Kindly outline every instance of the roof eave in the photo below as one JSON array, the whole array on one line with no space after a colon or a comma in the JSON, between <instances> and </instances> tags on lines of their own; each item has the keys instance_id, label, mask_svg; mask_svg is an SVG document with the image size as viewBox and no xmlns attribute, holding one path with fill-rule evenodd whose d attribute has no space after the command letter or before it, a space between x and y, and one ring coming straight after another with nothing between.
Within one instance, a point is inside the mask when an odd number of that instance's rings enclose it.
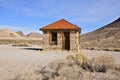
<instances>
[{"instance_id":1,"label":"roof eave","mask_svg":"<svg viewBox=\"0 0 120 80\"><path fill-rule=\"evenodd\" d=\"M65 28L63 29L44 29L40 28L42 29L38 29L42 31L49 30L76 30L80 31L81 29L82 28L72 29Z\"/></svg>"}]
</instances>

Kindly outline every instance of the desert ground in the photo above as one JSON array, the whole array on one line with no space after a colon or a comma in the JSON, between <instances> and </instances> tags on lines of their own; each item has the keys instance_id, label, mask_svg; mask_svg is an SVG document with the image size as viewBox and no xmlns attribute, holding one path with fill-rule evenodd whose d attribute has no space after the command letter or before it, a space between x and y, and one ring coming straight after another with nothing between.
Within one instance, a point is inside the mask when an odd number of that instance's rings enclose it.
<instances>
[{"instance_id":1,"label":"desert ground","mask_svg":"<svg viewBox=\"0 0 120 80\"><path fill-rule=\"evenodd\" d=\"M15 74L16 74L21 70L30 70L28 69L43 67L47 65L52 62L54 62L60 60L65 60L67 55L72 54L76 54L72 52L62 51L64 52L60 51L40 51L40 50L42 47L38 45L34 45L30 47L14 47L10 45L0 45L0 80L11 80L13 79ZM82 53L89 58L93 58L101 55L107 54L111 55L115 58L119 65L120 63L120 52L108 51L103 51L87 50L81 50L80 53Z\"/></svg>"}]
</instances>

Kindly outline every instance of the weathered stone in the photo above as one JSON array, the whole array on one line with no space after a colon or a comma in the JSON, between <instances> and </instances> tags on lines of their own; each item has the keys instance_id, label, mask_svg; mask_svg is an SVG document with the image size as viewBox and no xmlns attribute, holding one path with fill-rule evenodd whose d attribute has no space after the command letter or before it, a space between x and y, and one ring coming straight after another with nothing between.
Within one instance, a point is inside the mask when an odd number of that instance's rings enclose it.
<instances>
[{"instance_id":1,"label":"weathered stone","mask_svg":"<svg viewBox=\"0 0 120 80\"><path fill-rule=\"evenodd\" d=\"M56 22L44 27L39 30L42 30L43 31L43 35L44 41L43 50L60 50L65 51L63 50L75 51L79 51L80 47L80 40L79 36L80 37L79 35L81 31L81 30L82 29L77 26L63 19L61 20L60 20Z\"/></svg>"},{"instance_id":2,"label":"weathered stone","mask_svg":"<svg viewBox=\"0 0 120 80\"><path fill-rule=\"evenodd\" d=\"M64 50L63 47L63 43L62 45L63 42L62 41L64 30L61 32L62 31L57 31L57 45L51 45L49 41L50 41L50 31L45 32L47 33L44 32L44 41L43 50ZM80 45L79 42L80 42L79 38L80 40L79 35L79 31L69 31L70 35L70 50L76 50L74 51L79 50L80 46L79 48Z\"/></svg>"}]
</instances>

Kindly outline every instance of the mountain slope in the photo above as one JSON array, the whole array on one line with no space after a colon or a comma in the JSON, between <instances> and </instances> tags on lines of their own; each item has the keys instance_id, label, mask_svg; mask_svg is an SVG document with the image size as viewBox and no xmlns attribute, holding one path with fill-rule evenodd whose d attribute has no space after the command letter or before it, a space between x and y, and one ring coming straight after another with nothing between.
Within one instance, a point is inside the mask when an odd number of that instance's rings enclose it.
<instances>
[{"instance_id":1,"label":"mountain slope","mask_svg":"<svg viewBox=\"0 0 120 80\"><path fill-rule=\"evenodd\" d=\"M26 36L30 38L42 38L42 35L40 33L32 32L26 35Z\"/></svg>"},{"instance_id":2,"label":"mountain slope","mask_svg":"<svg viewBox=\"0 0 120 80\"><path fill-rule=\"evenodd\" d=\"M17 31L16 33L23 37L25 36L23 32L21 31Z\"/></svg>"},{"instance_id":3,"label":"mountain slope","mask_svg":"<svg viewBox=\"0 0 120 80\"><path fill-rule=\"evenodd\" d=\"M22 37L20 35L14 32L7 29L0 29L0 37Z\"/></svg>"},{"instance_id":4,"label":"mountain slope","mask_svg":"<svg viewBox=\"0 0 120 80\"><path fill-rule=\"evenodd\" d=\"M116 49L120 48L120 18L107 25L92 32L85 34L81 35L81 46L82 48L95 49L114 49L118 48Z\"/></svg>"}]
</instances>

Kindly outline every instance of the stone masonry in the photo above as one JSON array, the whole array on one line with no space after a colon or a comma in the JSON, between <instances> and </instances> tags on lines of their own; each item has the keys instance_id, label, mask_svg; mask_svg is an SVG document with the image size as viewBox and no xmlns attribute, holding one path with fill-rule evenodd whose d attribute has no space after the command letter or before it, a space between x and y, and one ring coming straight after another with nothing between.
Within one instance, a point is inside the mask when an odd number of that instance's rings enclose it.
<instances>
[{"instance_id":1,"label":"stone masonry","mask_svg":"<svg viewBox=\"0 0 120 80\"><path fill-rule=\"evenodd\" d=\"M50 45L49 40L50 42L49 38L50 40L50 31L45 31L43 35L44 39L43 51L44 50L63 50L62 44L63 46L62 41L62 35L63 33L61 31L57 31L57 45ZM70 50L73 51L79 50L80 46L79 48L80 44L80 39L79 41L80 37L79 39L79 33L81 32L77 31L70 31Z\"/></svg>"},{"instance_id":2,"label":"stone masonry","mask_svg":"<svg viewBox=\"0 0 120 80\"><path fill-rule=\"evenodd\" d=\"M43 36L44 40L43 38L44 41L43 50L63 50L61 51L65 50L74 51L79 51L80 47L80 38L81 28L78 27L78 26L71 23L63 19L59 20L53 23L43 27L39 30L42 30L43 32Z\"/></svg>"}]
</instances>

